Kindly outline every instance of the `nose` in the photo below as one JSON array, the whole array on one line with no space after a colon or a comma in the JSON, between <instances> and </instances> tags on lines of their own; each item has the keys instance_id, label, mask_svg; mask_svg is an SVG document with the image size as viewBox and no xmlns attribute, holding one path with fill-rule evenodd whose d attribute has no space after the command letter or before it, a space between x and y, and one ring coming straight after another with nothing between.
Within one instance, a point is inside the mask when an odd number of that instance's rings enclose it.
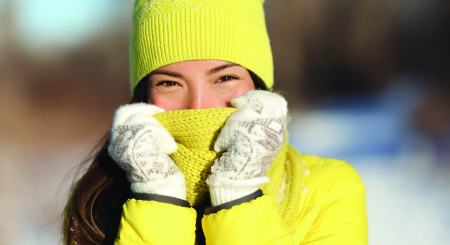
<instances>
[{"instance_id":1,"label":"nose","mask_svg":"<svg viewBox=\"0 0 450 245\"><path fill-rule=\"evenodd\" d=\"M191 95L190 96L190 100L189 109L205 109L212 108L221 107L220 102L219 100L207 86L200 86L195 88L194 88L190 91Z\"/></svg>"}]
</instances>

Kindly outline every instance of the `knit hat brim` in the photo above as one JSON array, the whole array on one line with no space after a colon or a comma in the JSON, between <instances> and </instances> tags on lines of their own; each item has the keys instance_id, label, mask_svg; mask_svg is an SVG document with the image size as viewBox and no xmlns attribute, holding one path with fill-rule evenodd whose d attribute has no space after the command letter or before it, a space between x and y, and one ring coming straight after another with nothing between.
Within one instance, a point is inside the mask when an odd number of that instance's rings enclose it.
<instances>
[{"instance_id":1,"label":"knit hat brim","mask_svg":"<svg viewBox=\"0 0 450 245\"><path fill-rule=\"evenodd\" d=\"M260 77L269 89L273 86L273 63L271 50L265 24L263 7L259 0L252 0L245 4L241 4L235 7L245 7L249 9L239 11L229 6L222 6L202 3L202 1L194 1L199 3L190 3L184 6L177 5L171 9L164 9L160 10L161 6L147 6L136 3L133 19L133 26L130 49L131 90L132 94L138 82L152 71L162 66L178 62L192 60L222 60L238 64L250 70ZM242 0L231 0L226 2L237 3ZM246 14L238 13L246 11L253 11Z\"/></svg>"}]
</instances>

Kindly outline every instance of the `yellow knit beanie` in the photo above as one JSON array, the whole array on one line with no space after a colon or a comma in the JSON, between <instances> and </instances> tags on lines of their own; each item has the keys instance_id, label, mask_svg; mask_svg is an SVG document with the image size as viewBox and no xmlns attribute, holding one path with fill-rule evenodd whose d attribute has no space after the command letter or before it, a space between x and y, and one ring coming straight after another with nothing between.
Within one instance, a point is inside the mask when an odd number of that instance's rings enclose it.
<instances>
[{"instance_id":1,"label":"yellow knit beanie","mask_svg":"<svg viewBox=\"0 0 450 245\"><path fill-rule=\"evenodd\" d=\"M131 87L132 95L138 82L152 71L165 65L182 61L193 60L206 60L210 59L227 61L238 64L252 71L262 79L268 88L273 87L273 62L269 39L266 28L263 5L264 0L136 0L134 7L130 48L130 59Z\"/></svg>"}]
</instances>

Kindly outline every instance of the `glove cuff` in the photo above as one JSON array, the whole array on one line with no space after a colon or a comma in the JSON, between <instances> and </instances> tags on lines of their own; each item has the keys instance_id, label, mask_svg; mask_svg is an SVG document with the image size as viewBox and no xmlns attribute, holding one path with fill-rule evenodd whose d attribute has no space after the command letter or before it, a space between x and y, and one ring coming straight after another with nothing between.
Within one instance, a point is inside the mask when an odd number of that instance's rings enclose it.
<instances>
[{"instance_id":1,"label":"glove cuff","mask_svg":"<svg viewBox=\"0 0 450 245\"><path fill-rule=\"evenodd\" d=\"M211 202L212 206L216 206L238 199L251 194L258 190L260 186L269 182L269 177L265 176L257 177L249 179L243 179L235 180L218 176L214 173L208 178L207 182L210 187L210 192Z\"/></svg>"},{"instance_id":2,"label":"glove cuff","mask_svg":"<svg viewBox=\"0 0 450 245\"><path fill-rule=\"evenodd\" d=\"M187 193L186 192L186 184L183 173L172 175L166 178L157 180L153 180L145 182L136 182L131 184L131 191L134 193L142 193L155 194L173 197L179 199L186 200Z\"/></svg>"}]
</instances>

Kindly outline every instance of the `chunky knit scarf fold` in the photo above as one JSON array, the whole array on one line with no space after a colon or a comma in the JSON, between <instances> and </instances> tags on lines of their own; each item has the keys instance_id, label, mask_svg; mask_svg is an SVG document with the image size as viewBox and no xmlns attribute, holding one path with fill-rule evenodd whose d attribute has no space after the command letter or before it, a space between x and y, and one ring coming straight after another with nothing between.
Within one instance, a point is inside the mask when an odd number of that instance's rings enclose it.
<instances>
[{"instance_id":1,"label":"chunky knit scarf fold","mask_svg":"<svg viewBox=\"0 0 450 245\"><path fill-rule=\"evenodd\" d=\"M208 186L205 181L211 172L210 170L216 158L220 157L220 153L214 151L214 144L221 130L229 116L237 110L233 108L214 108L212 109L184 110L177 110L160 113L153 115L171 134L174 138L178 145L178 150L171 156L184 174L186 178L187 188L187 201L192 205L197 205L203 202L207 198ZM270 178L270 182L261 187L265 194L270 194L274 197L281 215L287 223L290 228L293 230L298 213L302 191L302 179L303 165L301 155L291 146L287 144L288 139L286 136L286 140L280 152L274 161L267 174Z\"/></svg>"}]
</instances>

